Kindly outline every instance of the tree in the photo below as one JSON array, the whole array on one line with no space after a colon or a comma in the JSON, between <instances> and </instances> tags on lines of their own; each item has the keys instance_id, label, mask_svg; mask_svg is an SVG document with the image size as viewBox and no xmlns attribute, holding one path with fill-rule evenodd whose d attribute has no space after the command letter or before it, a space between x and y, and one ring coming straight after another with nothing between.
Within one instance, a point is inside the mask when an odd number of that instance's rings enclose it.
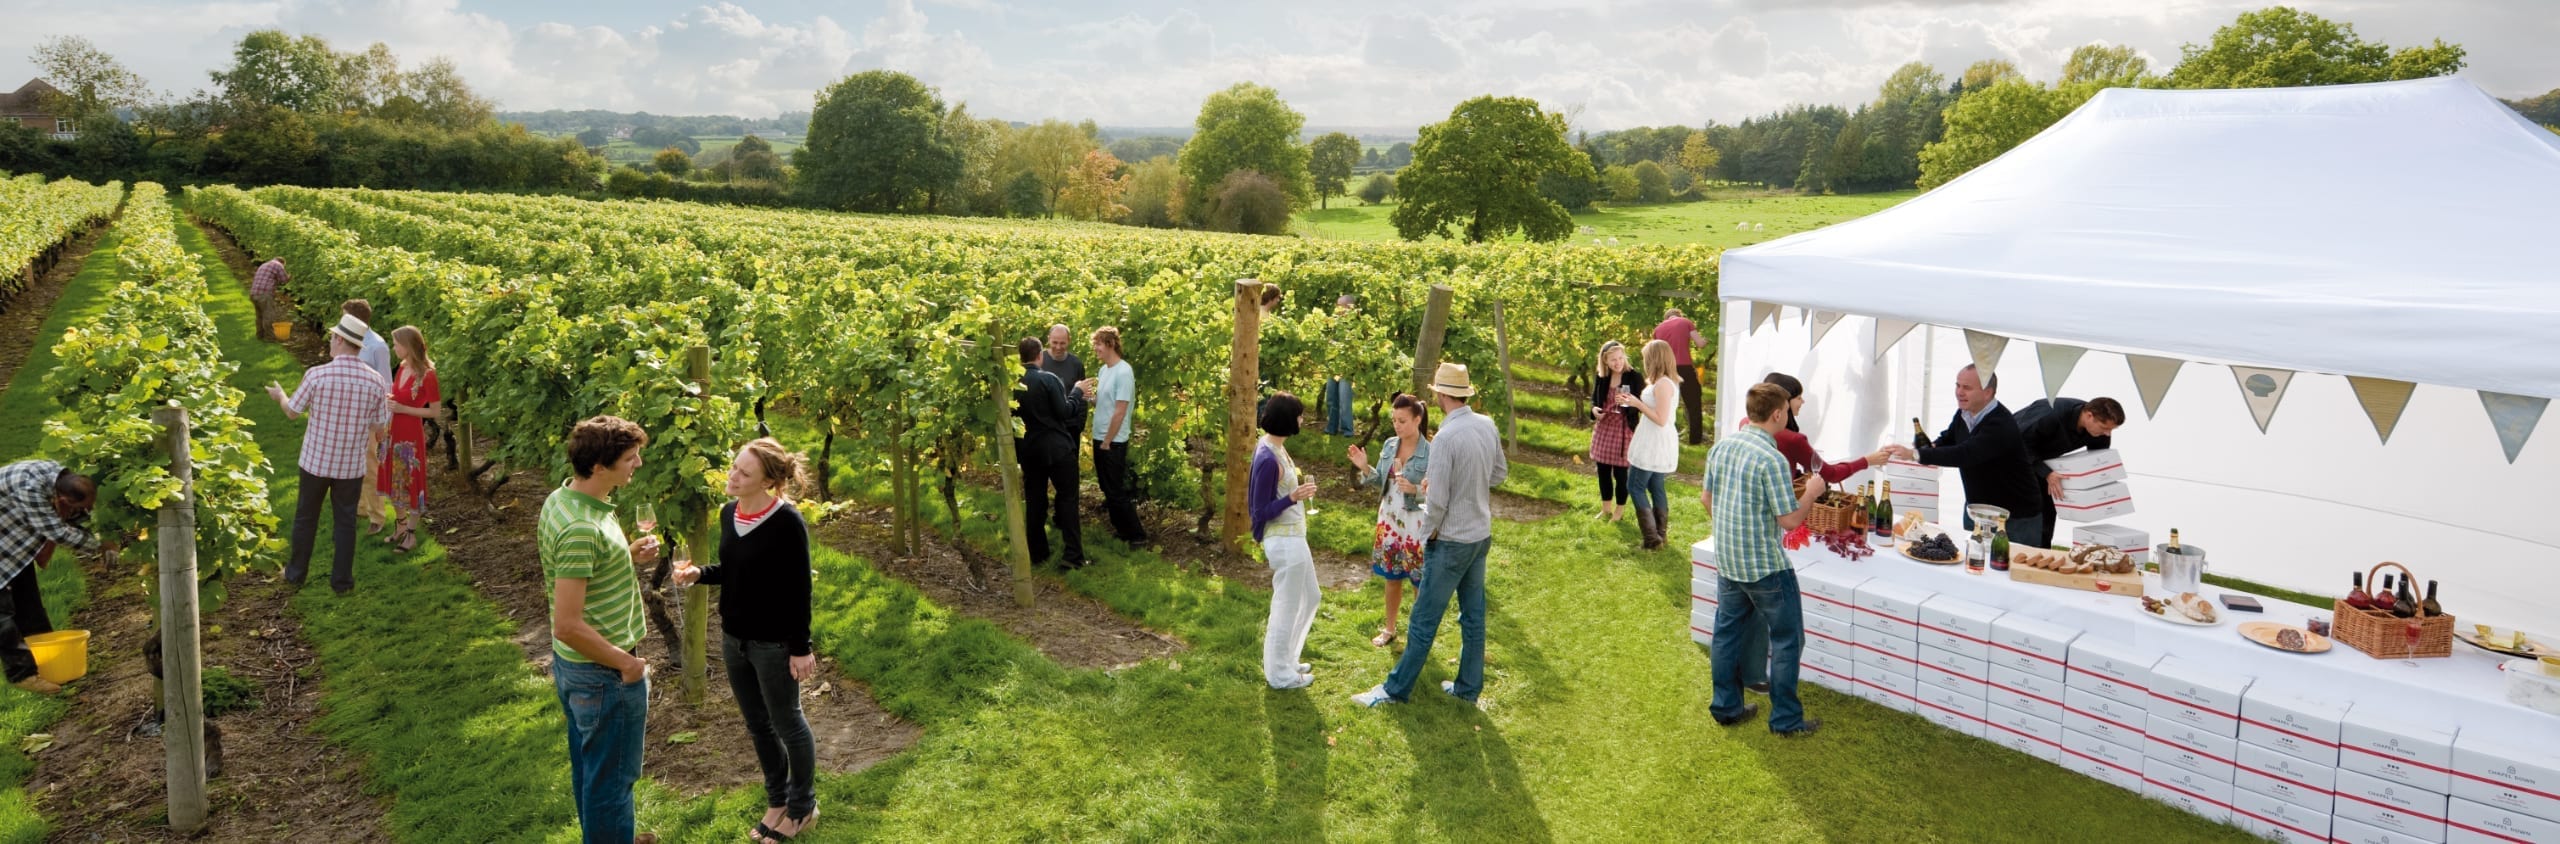
<instances>
[{"instance_id":1,"label":"tree","mask_svg":"<svg viewBox=\"0 0 2560 844\"><path fill-rule=\"evenodd\" d=\"M591 149L604 147L610 143L611 137L604 129L597 127L590 127L576 133L575 138L583 146Z\"/></svg>"},{"instance_id":2,"label":"tree","mask_svg":"<svg viewBox=\"0 0 2560 844\"><path fill-rule=\"evenodd\" d=\"M1385 155L1385 166L1390 168L1399 169L1411 164L1414 158L1414 145L1406 142L1397 142L1388 148Z\"/></svg>"},{"instance_id":3,"label":"tree","mask_svg":"<svg viewBox=\"0 0 2560 844\"><path fill-rule=\"evenodd\" d=\"M223 89L227 97L244 108L271 105L298 112L321 112L338 106L337 58L324 40L311 34L296 38L277 29L267 29L248 33L235 48L232 68L212 72L212 80Z\"/></svg>"},{"instance_id":4,"label":"tree","mask_svg":"<svg viewBox=\"0 0 2560 844\"><path fill-rule=\"evenodd\" d=\"M301 115L281 105L268 105L244 112L243 119L234 122L220 135L220 154L234 165L234 172L241 181L253 184L282 183L309 183L316 181L312 166L321 151L317 136L310 123Z\"/></svg>"},{"instance_id":5,"label":"tree","mask_svg":"<svg viewBox=\"0 0 2560 844\"><path fill-rule=\"evenodd\" d=\"M1960 77L1961 89L1968 91L1985 88L2004 80L2025 78L2014 63L2005 59L1984 59L1969 65Z\"/></svg>"},{"instance_id":6,"label":"tree","mask_svg":"<svg viewBox=\"0 0 2560 844\"><path fill-rule=\"evenodd\" d=\"M2130 46L2092 43L2075 48L2066 61L2059 82L2064 85L2086 82L2095 82L2111 87L2123 87L2132 85L2148 73L2148 62Z\"/></svg>"},{"instance_id":7,"label":"tree","mask_svg":"<svg viewBox=\"0 0 2560 844\"><path fill-rule=\"evenodd\" d=\"M1161 155L1131 166L1122 200L1130 210L1124 220L1127 224L1155 228L1171 228L1180 225L1186 218L1185 202L1189 191L1183 181L1178 164L1171 155Z\"/></svg>"},{"instance_id":8,"label":"tree","mask_svg":"<svg viewBox=\"0 0 2560 844\"><path fill-rule=\"evenodd\" d=\"M2428 46L2393 50L2385 44L2360 40L2351 26L2283 6L2242 13L2233 24L2218 29L2207 44L2183 44L2180 63L2169 74L2170 85L2183 88L2246 88L2348 84L2450 75L2464 67L2464 49L2435 40Z\"/></svg>"},{"instance_id":9,"label":"tree","mask_svg":"<svg viewBox=\"0 0 2560 844\"><path fill-rule=\"evenodd\" d=\"M1066 189L1062 192L1058 209L1075 220L1116 221L1128 215L1131 209L1118 201L1128 188L1128 178L1118 175L1123 163L1110 153L1099 148L1087 151L1078 165L1068 176Z\"/></svg>"},{"instance_id":10,"label":"tree","mask_svg":"<svg viewBox=\"0 0 2560 844\"><path fill-rule=\"evenodd\" d=\"M1710 143L1708 133L1698 132L1690 135L1684 144L1680 154L1678 163L1689 171L1702 177L1715 171L1721 162L1721 153Z\"/></svg>"},{"instance_id":11,"label":"tree","mask_svg":"<svg viewBox=\"0 0 2560 844\"><path fill-rule=\"evenodd\" d=\"M698 154L700 150L699 142L682 132L672 128L653 126L646 126L634 129L629 138L634 145L642 148L663 147L671 146L684 151L688 154Z\"/></svg>"},{"instance_id":12,"label":"tree","mask_svg":"<svg viewBox=\"0 0 2560 844\"><path fill-rule=\"evenodd\" d=\"M1309 173L1321 207L1329 207L1329 198L1344 191L1357 164L1362 145L1356 138L1344 133L1334 132L1319 137L1309 145Z\"/></svg>"},{"instance_id":13,"label":"tree","mask_svg":"<svg viewBox=\"0 0 2560 844\"><path fill-rule=\"evenodd\" d=\"M1375 148L1366 148L1362 153L1360 164L1362 168L1376 169L1385 167L1385 159L1381 151Z\"/></svg>"},{"instance_id":14,"label":"tree","mask_svg":"<svg viewBox=\"0 0 2560 844\"><path fill-rule=\"evenodd\" d=\"M1656 203L1667 202L1670 197L1670 175L1658 162L1648 160L1637 163L1630 169L1635 179L1637 198L1643 203Z\"/></svg>"},{"instance_id":15,"label":"tree","mask_svg":"<svg viewBox=\"0 0 2560 844\"><path fill-rule=\"evenodd\" d=\"M1297 145L1296 138L1305 121L1303 115L1288 106L1273 89L1251 83L1239 83L1206 99L1195 122L1195 134L1183 147L1178 157L1182 172L1202 200L1227 189L1226 176L1245 169L1257 172L1277 186L1293 203L1302 201L1307 191L1307 149Z\"/></svg>"},{"instance_id":16,"label":"tree","mask_svg":"<svg viewBox=\"0 0 2560 844\"><path fill-rule=\"evenodd\" d=\"M1252 234L1278 235L1285 232L1290 219L1290 201L1284 189L1273 179L1257 171L1239 170L1228 173L1211 196L1207 215L1213 230Z\"/></svg>"},{"instance_id":17,"label":"tree","mask_svg":"<svg viewBox=\"0 0 2560 844\"><path fill-rule=\"evenodd\" d=\"M840 209L891 212L921 208L932 192L951 185L960 175L961 158L940 132L946 110L938 95L913 77L896 71L874 70L849 76L819 92L806 143L795 155L804 194L823 206Z\"/></svg>"},{"instance_id":18,"label":"tree","mask_svg":"<svg viewBox=\"0 0 2560 844\"><path fill-rule=\"evenodd\" d=\"M1016 128L1000 136L995 168L997 177L1009 183L1022 174L1029 174L1043 191L1042 204L1043 209L1056 206L1073 170L1084 160L1086 153L1096 148L1094 139L1081 126L1053 119L1026 127Z\"/></svg>"},{"instance_id":19,"label":"tree","mask_svg":"<svg viewBox=\"0 0 2560 844\"><path fill-rule=\"evenodd\" d=\"M334 53L336 85L332 95L335 102L334 109L343 113L369 114L401 93L402 77L398 60L385 43L377 41L371 44L364 52Z\"/></svg>"},{"instance_id":20,"label":"tree","mask_svg":"<svg viewBox=\"0 0 2560 844\"><path fill-rule=\"evenodd\" d=\"M1018 173L1007 183L1003 194L1005 210L1008 215L1018 217L1039 217L1047 215L1050 207L1048 191L1035 174L1026 171Z\"/></svg>"},{"instance_id":21,"label":"tree","mask_svg":"<svg viewBox=\"0 0 2560 844\"><path fill-rule=\"evenodd\" d=\"M1970 91L1948 110L1946 138L1921 151L1919 186L1925 189L1937 187L2002 154L2044 130L2099 91L2100 87L2087 82L2052 90L2025 80L2011 79L1979 91Z\"/></svg>"},{"instance_id":22,"label":"tree","mask_svg":"<svg viewBox=\"0 0 2560 844\"><path fill-rule=\"evenodd\" d=\"M1106 146L1113 156L1125 162L1143 162L1159 156L1169 156L1178 154L1183 142L1178 138L1157 135L1113 140Z\"/></svg>"},{"instance_id":23,"label":"tree","mask_svg":"<svg viewBox=\"0 0 2560 844\"><path fill-rule=\"evenodd\" d=\"M450 59L438 56L400 78L400 93L384 106L403 101L410 106L406 119L452 131L462 130L490 121L494 112L494 104L478 96L463 79ZM685 150L688 155L700 152L697 143Z\"/></svg>"},{"instance_id":24,"label":"tree","mask_svg":"<svg viewBox=\"0 0 2560 844\"><path fill-rule=\"evenodd\" d=\"M1402 201L1390 217L1400 237L1414 241L1432 235L1448 237L1454 224L1468 243L1484 242L1518 231L1534 241L1558 240L1572 232L1571 217L1562 206L1539 192L1541 178L1552 172L1588 176L1591 159L1566 143L1566 121L1561 114L1542 111L1538 103L1528 98L1483 96L1461 103L1446 121L1423 127L1412 151L1413 163L1398 175L1397 186Z\"/></svg>"},{"instance_id":25,"label":"tree","mask_svg":"<svg viewBox=\"0 0 2560 844\"><path fill-rule=\"evenodd\" d=\"M980 120L969 115L966 103L953 106L937 130L944 142L952 147L960 162L959 175L948 188L930 192L927 209L935 213L960 214L995 214L1001 211L997 173L997 157L1005 136L1011 131L1010 124L1000 120Z\"/></svg>"},{"instance_id":26,"label":"tree","mask_svg":"<svg viewBox=\"0 0 2560 844\"><path fill-rule=\"evenodd\" d=\"M1392 175L1384 173L1374 173L1366 180L1357 191L1357 197L1366 205L1379 205L1395 195L1395 183Z\"/></svg>"},{"instance_id":27,"label":"tree","mask_svg":"<svg viewBox=\"0 0 2560 844\"><path fill-rule=\"evenodd\" d=\"M786 176L780 156L774 151L770 143L758 136L750 134L745 136L728 150L733 164L732 174L735 179L747 181L779 182L784 180Z\"/></svg>"},{"instance_id":28,"label":"tree","mask_svg":"<svg viewBox=\"0 0 2560 844\"><path fill-rule=\"evenodd\" d=\"M664 173L674 178L683 178L692 168L692 159L680 149L673 147L666 147L652 157L652 165L659 172Z\"/></svg>"},{"instance_id":29,"label":"tree","mask_svg":"<svg viewBox=\"0 0 2560 844\"><path fill-rule=\"evenodd\" d=\"M30 58L56 90L43 106L58 116L67 118L84 130L99 117L112 118L117 107L138 108L150 94L145 80L88 40L78 36L63 36L40 41Z\"/></svg>"},{"instance_id":30,"label":"tree","mask_svg":"<svg viewBox=\"0 0 2560 844\"><path fill-rule=\"evenodd\" d=\"M2517 101L2503 101L2510 107L2529 120L2537 123L2546 124L2560 123L2560 89L2554 89L2539 96Z\"/></svg>"},{"instance_id":31,"label":"tree","mask_svg":"<svg viewBox=\"0 0 2560 844\"><path fill-rule=\"evenodd\" d=\"M1641 194L1641 187L1631 168L1621 165L1612 165L1600 173L1600 181L1607 195L1613 204L1621 203L1634 204L1638 202Z\"/></svg>"}]
</instances>

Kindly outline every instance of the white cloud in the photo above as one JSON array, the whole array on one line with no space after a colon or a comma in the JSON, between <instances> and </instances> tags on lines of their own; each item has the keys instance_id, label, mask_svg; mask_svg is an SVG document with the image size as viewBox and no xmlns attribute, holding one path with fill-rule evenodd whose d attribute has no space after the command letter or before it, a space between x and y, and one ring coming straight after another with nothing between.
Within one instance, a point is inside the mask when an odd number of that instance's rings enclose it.
<instances>
[{"instance_id":1,"label":"white cloud","mask_svg":"<svg viewBox=\"0 0 2560 844\"><path fill-rule=\"evenodd\" d=\"M1322 0L1279 7L1230 4L1100 10L982 0L884 0L853 17L774 17L762 0L628 4L601 21L554 22L566 11L501 7L481 0L106 0L84 8L35 0L0 0L0 86L34 74L22 58L41 37L80 33L123 58L160 89L202 88L242 33L266 26L319 34L346 50L380 39L410 63L447 55L481 92L509 109L588 108L761 116L808 108L815 90L847 73L882 67L911 73L982 115L1029 120L1053 117L1126 125L1187 125L1206 95L1243 79L1274 86L1316 126L1404 127L1442 118L1458 101L1484 93L1531 96L1593 128L1738 119L1795 103L1864 103L1895 66L1918 59L1952 77L1977 58L2009 58L2033 78L2052 78L2073 46L2100 40L2133 46L2166 71L2184 42L2200 42L2260 0L1822 0L1808 4L1773 0L1440 0L1395 6ZM2403 47L2439 37L2470 49L2469 77L2500 96L2532 95L2560 84L2560 20L2542 0L2295 0L2305 10L2355 24L2359 35Z\"/></svg>"}]
</instances>

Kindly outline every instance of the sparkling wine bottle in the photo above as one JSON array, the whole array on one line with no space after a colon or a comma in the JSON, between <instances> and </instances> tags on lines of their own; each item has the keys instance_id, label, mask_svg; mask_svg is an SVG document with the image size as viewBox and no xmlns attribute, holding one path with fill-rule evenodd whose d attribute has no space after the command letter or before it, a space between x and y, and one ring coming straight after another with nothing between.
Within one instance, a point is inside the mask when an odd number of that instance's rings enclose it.
<instances>
[{"instance_id":1,"label":"sparkling wine bottle","mask_svg":"<svg viewBox=\"0 0 2560 844\"><path fill-rule=\"evenodd\" d=\"M1915 434L1913 448L1925 448L1930 447L1930 442L1927 436L1919 418L1913 417L1912 424Z\"/></svg>"},{"instance_id":2,"label":"sparkling wine bottle","mask_svg":"<svg viewBox=\"0 0 2560 844\"><path fill-rule=\"evenodd\" d=\"M2419 610L2419 603L2409 577L2401 577L2398 582L2394 608L2395 615L2404 618L2416 616Z\"/></svg>"},{"instance_id":3,"label":"sparkling wine bottle","mask_svg":"<svg viewBox=\"0 0 2560 844\"><path fill-rule=\"evenodd\" d=\"M2442 610L2437 598L2437 582L2431 579L2427 585L2424 599L2421 605L2425 615L2430 616L2442 615Z\"/></svg>"}]
</instances>

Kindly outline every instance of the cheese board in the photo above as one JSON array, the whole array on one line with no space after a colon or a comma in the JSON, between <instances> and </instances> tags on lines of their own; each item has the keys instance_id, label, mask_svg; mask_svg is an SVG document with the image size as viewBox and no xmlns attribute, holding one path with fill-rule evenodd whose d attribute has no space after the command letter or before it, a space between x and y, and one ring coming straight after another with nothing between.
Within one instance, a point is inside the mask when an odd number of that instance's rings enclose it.
<instances>
[{"instance_id":1,"label":"cheese board","mask_svg":"<svg viewBox=\"0 0 2560 844\"><path fill-rule=\"evenodd\" d=\"M2087 566L2088 571L2080 571L2081 566L2075 563L2071 555L2055 550L2013 546L2011 550L2009 576L2015 582L2133 597L2145 595L2143 578L2138 569L2118 572L2095 566Z\"/></svg>"}]
</instances>

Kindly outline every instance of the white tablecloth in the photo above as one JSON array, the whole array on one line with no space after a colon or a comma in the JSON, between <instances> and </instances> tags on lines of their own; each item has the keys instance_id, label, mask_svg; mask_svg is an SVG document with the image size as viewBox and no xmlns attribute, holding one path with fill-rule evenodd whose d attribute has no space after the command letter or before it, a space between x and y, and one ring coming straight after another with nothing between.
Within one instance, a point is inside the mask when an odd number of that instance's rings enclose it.
<instances>
[{"instance_id":1,"label":"white tablecloth","mask_svg":"<svg viewBox=\"0 0 2560 844\"><path fill-rule=\"evenodd\" d=\"M2081 630L2086 636L2163 652L2226 673L2255 678L2255 687L2271 685L2296 695L2343 704L2413 722L2524 738L2560 734L2560 718L2507 702L2501 664L2507 658L2455 641L2451 658L2377 659L2339 642L2322 654L2295 654L2261 646L2237 634L2237 625L2258 619L2301 626L2309 618L2329 618L2331 607L2314 608L2259 595L2265 613L2234 612L2218 605L2221 594L2250 594L2208 585L2201 592L2221 610L2221 623L2208 627L2173 624L2142 613L2138 598L2015 582L2002 572L1969 573L1964 565L1940 566L1916 562L1882 546L1866 559L1850 561L1817 544L1789 555L1801 567L1817 565L1836 575L1842 569ZM1713 563L1712 538L1694 545L1692 558ZM2156 575L2146 575L2146 590L2158 595Z\"/></svg>"}]
</instances>

